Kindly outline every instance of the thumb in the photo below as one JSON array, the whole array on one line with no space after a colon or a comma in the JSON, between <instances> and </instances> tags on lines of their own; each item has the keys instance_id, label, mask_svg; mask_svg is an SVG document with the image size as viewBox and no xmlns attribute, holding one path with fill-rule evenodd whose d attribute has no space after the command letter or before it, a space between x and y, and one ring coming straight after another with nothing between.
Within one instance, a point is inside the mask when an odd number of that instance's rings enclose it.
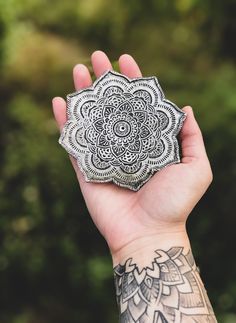
<instances>
[{"instance_id":1,"label":"thumb","mask_svg":"<svg viewBox=\"0 0 236 323\"><path fill-rule=\"evenodd\" d=\"M193 161L194 160L199 159L203 159L207 158L205 147L201 131L195 118L194 115L192 108L189 106L183 108L183 110L187 115L187 117L182 128L180 133L180 137L182 149L182 163L188 163Z\"/></svg>"}]
</instances>

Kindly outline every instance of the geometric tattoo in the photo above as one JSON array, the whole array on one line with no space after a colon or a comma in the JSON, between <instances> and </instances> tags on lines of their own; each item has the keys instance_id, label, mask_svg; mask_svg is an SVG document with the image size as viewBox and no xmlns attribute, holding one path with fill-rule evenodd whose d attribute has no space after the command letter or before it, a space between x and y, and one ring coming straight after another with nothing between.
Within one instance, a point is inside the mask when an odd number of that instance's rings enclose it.
<instances>
[{"instance_id":1,"label":"geometric tattoo","mask_svg":"<svg viewBox=\"0 0 236 323\"><path fill-rule=\"evenodd\" d=\"M199 275L199 271L196 266L191 250L184 256L182 247L173 247L167 251L161 250L156 250L157 257L154 258L150 267L138 268L137 264L132 263L132 258L129 258L124 265L117 265L114 269L114 274L117 300L120 313L120 323L183 323L204 323L206 322L213 323L217 322L205 289Z\"/></svg>"}]
</instances>

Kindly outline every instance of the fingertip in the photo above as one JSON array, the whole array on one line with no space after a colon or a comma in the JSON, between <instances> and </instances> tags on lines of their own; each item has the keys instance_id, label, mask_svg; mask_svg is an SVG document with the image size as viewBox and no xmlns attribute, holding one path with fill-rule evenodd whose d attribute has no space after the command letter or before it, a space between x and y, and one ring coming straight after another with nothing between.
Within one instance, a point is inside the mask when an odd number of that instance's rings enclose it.
<instances>
[{"instance_id":1,"label":"fingertip","mask_svg":"<svg viewBox=\"0 0 236 323\"><path fill-rule=\"evenodd\" d=\"M54 107L55 105L56 107L57 103L62 104L63 103L64 105L65 101L62 97L55 97L52 99L52 103Z\"/></svg>"},{"instance_id":2,"label":"fingertip","mask_svg":"<svg viewBox=\"0 0 236 323\"><path fill-rule=\"evenodd\" d=\"M186 114L186 118L185 121L183 125L183 128L181 129L181 133L185 134L186 132L188 133L197 132L195 131L200 131L200 129L195 117L194 114L193 108L190 106L186 106L181 110Z\"/></svg>"},{"instance_id":3,"label":"fingertip","mask_svg":"<svg viewBox=\"0 0 236 323\"><path fill-rule=\"evenodd\" d=\"M91 86L92 82L91 76L89 71L87 67L83 64L76 64L73 69L73 79L74 81L75 89L78 90Z\"/></svg>"},{"instance_id":4,"label":"fingertip","mask_svg":"<svg viewBox=\"0 0 236 323\"><path fill-rule=\"evenodd\" d=\"M186 106L184 107L183 107L182 111L186 113L186 114L191 113L193 113L193 108L190 106Z\"/></svg>"},{"instance_id":5,"label":"fingertip","mask_svg":"<svg viewBox=\"0 0 236 323\"><path fill-rule=\"evenodd\" d=\"M66 113L66 104L65 100L61 97L54 97L52 100L52 105L53 111L56 121L57 121L58 117L58 115L60 120L60 116Z\"/></svg>"},{"instance_id":6,"label":"fingertip","mask_svg":"<svg viewBox=\"0 0 236 323\"><path fill-rule=\"evenodd\" d=\"M184 125L183 127L187 128L187 124L192 124L191 128L192 128L194 124L194 128L195 127L197 123L197 121L196 121L193 109L191 106L185 106L182 110L185 114L186 118L185 119Z\"/></svg>"},{"instance_id":7,"label":"fingertip","mask_svg":"<svg viewBox=\"0 0 236 323\"><path fill-rule=\"evenodd\" d=\"M93 52L91 56L91 60L94 72L97 78L98 77L99 77L107 71L110 70L112 70L112 65L108 57L104 52L100 50L97 50Z\"/></svg>"},{"instance_id":8,"label":"fingertip","mask_svg":"<svg viewBox=\"0 0 236 323\"><path fill-rule=\"evenodd\" d=\"M73 74L74 74L79 71L80 72L86 71L86 66L84 64L78 63L80 64L76 64L73 68Z\"/></svg>"},{"instance_id":9,"label":"fingertip","mask_svg":"<svg viewBox=\"0 0 236 323\"><path fill-rule=\"evenodd\" d=\"M66 121L66 103L64 99L60 97L54 97L52 100L53 113L59 129L61 129L65 123Z\"/></svg>"},{"instance_id":10,"label":"fingertip","mask_svg":"<svg viewBox=\"0 0 236 323\"><path fill-rule=\"evenodd\" d=\"M134 58L131 55L127 54L122 54L119 58L119 65L121 73L131 78L140 77L142 76L142 74L138 65Z\"/></svg>"},{"instance_id":11,"label":"fingertip","mask_svg":"<svg viewBox=\"0 0 236 323\"><path fill-rule=\"evenodd\" d=\"M134 60L132 56L129 54L126 53L122 54L119 58L119 62L122 62L124 60Z\"/></svg>"},{"instance_id":12,"label":"fingertip","mask_svg":"<svg viewBox=\"0 0 236 323\"><path fill-rule=\"evenodd\" d=\"M182 157L182 162L186 163L190 162L194 160L205 160L206 158L206 153L203 139L202 135L201 130L195 118L192 107L190 106L186 106L182 109L186 114L186 119L180 132L180 136L182 149L183 159Z\"/></svg>"},{"instance_id":13,"label":"fingertip","mask_svg":"<svg viewBox=\"0 0 236 323\"><path fill-rule=\"evenodd\" d=\"M107 57L107 55L105 54L106 53L101 50L97 50L95 51L91 54L91 58L92 60L98 56L103 56Z\"/></svg>"},{"instance_id":14,"label":"fingertip","mask_svg":"<svg viewBox=\"0 0 236 323\"><path fill-rule=\"evenodd\" d=\"M57 99L57 97L53 97L52 100L52 105L55 105L55 103Z\"/></svg>"}]
</instances>

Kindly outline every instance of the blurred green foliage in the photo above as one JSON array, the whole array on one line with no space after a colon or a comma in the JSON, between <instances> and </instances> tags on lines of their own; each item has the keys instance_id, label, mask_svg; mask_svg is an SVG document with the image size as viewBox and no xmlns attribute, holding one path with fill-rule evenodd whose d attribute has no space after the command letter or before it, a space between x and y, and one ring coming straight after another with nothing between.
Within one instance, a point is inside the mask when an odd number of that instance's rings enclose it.
<instances>
[{"instance_id":1,"label":"blurred green foliage","mask_svg":"<svg viewBox=\"0 0 236 323\"><path fill-rule=\"evenodd\" d=\"M51 97L73 92L71 74L72 66L79 62L90 64L89 57L94 49L104 49L114 62L121 53L128 52L136 58L142 69L144 75L157 75L168 97L180 106L191 104L202 128L215 179L209 191L194 210L188 224L194 252L220 323L236 323L236 278L235 235L236 219L235 215L236 177L236 122L235 14L236 4L234 0L128 0L71 0L67 1L61 0L0 0L0 72L1 112L0 147L0 323L64 323L91 322L114 323L118 321L113 286L112 267L107 246L90 219L67 156L57 143L58 132L51 113Z\"/></svg>"}]
</instances>

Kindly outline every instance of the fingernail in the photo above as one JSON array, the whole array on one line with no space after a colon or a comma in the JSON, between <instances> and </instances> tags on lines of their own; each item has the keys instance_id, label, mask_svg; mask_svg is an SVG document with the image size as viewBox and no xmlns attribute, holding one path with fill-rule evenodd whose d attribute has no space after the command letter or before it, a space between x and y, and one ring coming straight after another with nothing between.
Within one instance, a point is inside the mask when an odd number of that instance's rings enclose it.
<instances>
[{"instance_id":1,"label":"fingernail","mask_svg":"<svg viewBox=\"0 0 236 323\"><path fill-rule=\"evenodd\" d=\"M185 110L191 110L193 114L193 110L191 106L185 106L183 109L186 114L188 112Z\"/></svg>"},{"instance_id":2,"label":"fingernail","mask_svg":"<svg viewBox=\"0 0 236 323\"><path fill-rule=\"evenodd\" d=\"M55 98L52 98L52 103L54 106L54 104L57 99L57 97L53 97Z\"/></svg>"},{"instance_id":3,"label":"fingernail","mask_svg":"<svg viewBox=\"0 0 236 323\"><path fill-rule=\"evenodd\" d=\"M86 69L86 66L84 64L78 63L80 64L76 64L74 67L74 71L76 69Z\"/></svg>"}]
</instances>

